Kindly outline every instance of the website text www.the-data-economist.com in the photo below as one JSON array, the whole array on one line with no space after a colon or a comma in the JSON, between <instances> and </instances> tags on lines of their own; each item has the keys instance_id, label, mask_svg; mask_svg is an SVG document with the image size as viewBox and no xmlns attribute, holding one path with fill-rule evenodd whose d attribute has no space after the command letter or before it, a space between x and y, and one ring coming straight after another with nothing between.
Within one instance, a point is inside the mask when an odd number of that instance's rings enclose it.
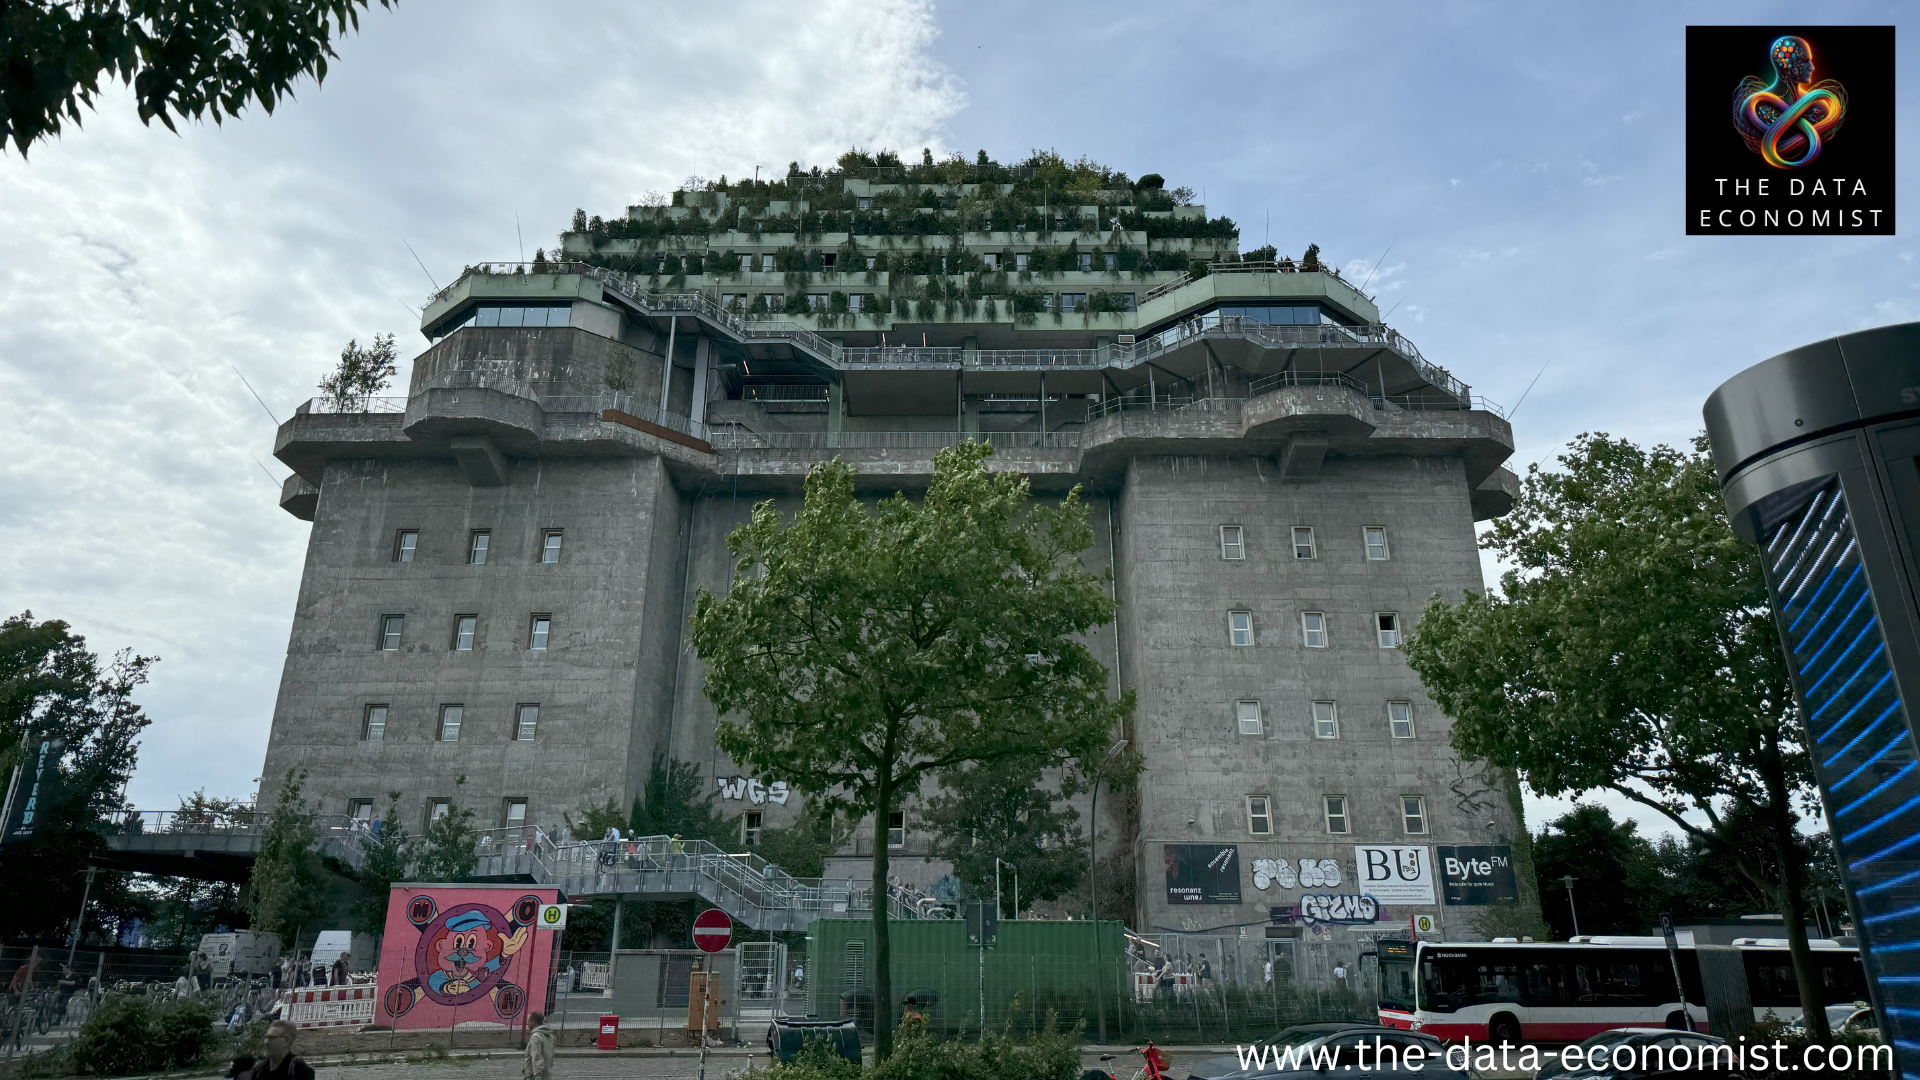
<instances>
[{"instance_id":1,"label":"website text www.the-data-economist.com","mask_svg":"<svg viewBox=\"0 0 1920 1080\"><path fill-rule=\"evenodd\" d=\"M1891 1070L1893 1062L1891 1046L1810 1045L1803 1048L1798 1061L1789 1060L1791 1048L1782 1042L1748 1043L1744 1037L1732 1043L1652 1044L1612 1043L1586 1047L1574 1044L1559 1051L1564 1071L1589 1068L1601 1071L1636 1072L1687 1070L1745 1072ZM1387 1043L1377 1038L1351 1046L1304 1046L1236 1045L1241 1070L1276 1071L1367 1071L1390 1066L1418 1072L1430 1061L1438 1061L1451 1071L1538 1071L1541 1054L1535 1046L1496 1045L1465 1039L1437 1052Z\"/></svg>"}]
</instances>

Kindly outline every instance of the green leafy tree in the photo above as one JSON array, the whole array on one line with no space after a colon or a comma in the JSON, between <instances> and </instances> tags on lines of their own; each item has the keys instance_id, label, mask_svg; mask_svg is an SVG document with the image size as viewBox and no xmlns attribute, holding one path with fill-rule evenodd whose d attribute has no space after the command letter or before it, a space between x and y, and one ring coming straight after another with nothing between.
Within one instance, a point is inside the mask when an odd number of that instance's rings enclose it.
<instances>
[{"instance_id":1,"label":"green leafy tree","mask_svg":"<svg viewBox=\"0 0 1920 1080\"><path fill-rule=\"evenodd\" d=\"M459 882L471 879L478 861L478 845L479 832L474 823L475 815L472 810L459 806L457 796L448 806L447 812L430 821L423 834L418 854L418 872L422 880L433 882ZM466 779L464 775L456 779L456 792L465 785Z\"/></svg>"},{"instance_id":2,"label":"green leafy tree","mask_svg":"<svg viewBox=\"0 0 1920 1080\"><path fill-rule=\"evenodd\" d=\"M295 941L306 927L315 926L330 912L323 869L316 848L319 839L314 808L301 796L307 773L288 769L274 805L262 829L259 852L254 864L249 908L252 928L278 934L285 940Z\"/></svg>"},{"instance_id":3,"label":"green leafy tree","mask_svg":"<svg viewBox=\"0 0 1920 1080\"><path fill-rule=\"evenodd\" d=\"M1078 559L1093 538L1077 489L1058 505L1031 505L1024 476L989 471L990 445L970 441L939 451L924 501L897 495L869 508L855 496L855 471L838 458L809 471L802 510L787 523L768 501L728 537L737 568L727 597L700 592L691 629L695 650L706 666L705 691L722 717L716 741L736 762L788 778L823 808L873 819L872 869L875 991L879 1002L893 1001L886 905L888 816L930 776L962 764L1025 756L1061 761L1103 749L1114 724L1133 710L1133 692L1109 700L1107 671L1086 648L1083 634L1115 617L1106 575L1089 572ZM876 1054L891 1053L892 1007L877 1009Z\"/></svg>"},{"instance_id":4,"label":"green leafy tree","mask_svg":"<svg viewBox=\"0 0 1920 1080\"><path fill-rule=\"evenodd\" d=\"M934 832L933 855L950 862L971 898L994 895L996 859L1009 864L1018 877L1020 906L1057 899L1079 885L1087 872L1087 851L1077 811L1063 801L1072 794L1072 785L1058 792L1044 784L1041 767L1029 760L1016 758L946 770L941 774L942 792L929 800L923 816ZM1006 878L1003 893L1011 893L1012 878Z\"/></svg>"},{"instance_id":5,"label":"green leafy tree","mask_svg":"<svg viewBox=\"0 0 1920 1080\"><path fill-rule=\"evenodd\" d=\"M632 836L678 836L687 841L704 840L727 850L738 850L738 826L713 807L713 793L705 786L698 766L657 752L653 757L643 792L624 815L610 798L603 806L590 808L578 819L568 819L568 828L576 838L602 838L610 827ZM621 901L620 944L612 943L614 900L593 901L590 910L569 918L569 941L584 949L630 946L635 941L647 947L663 937L675 947L692 947L692 922L701 906L695 901L654 901L632 899Z\"/></svg>"},{"instance_id":6,"label":"green leafy tree","mask_svg":"<svg viewBox=\"0 0 1920 1080\"><path fill-rule=\"evenodd\" d=\"M318 384L324 398L335 411L349 412L364 408L371 398L387 387L397 372L395 338L392 334L375 336L370 347L359 347L356 340L351 340L343 350L336 368Z\"/></svg>"},{"instance_id":7,"label":"green leafy tree","mask_svg":"<svg viewBox=\"0 0 1920 1080\"><path fill-rule=\"evenodd\" d=\"M358 877L365 894L353 904L354 931L377 938L383 934L387 919L391 888L394 883L408 880L408 871L413 860L416 843L403 824L399 805L401 794L398 790L388 792L389 804L379 823L378 834L362 840L364 861Z\"/></svg>"},{"instance_id":8,"label":"green leafy tree","mask_svg":"<svg viewBox=\"0 0 1920 1080\"><path fill-rule=\"evenodd\" d=\"M1605 807L1581 803L1552 822L1534 838L1534 857L1539 877L1542 913L1558 939L1572 936L1576 922L1582 934L1644 934L1657 923L1659 913L1669 907L1669 884L1662 872L1663 860L1655 845L1639 834L1635 822L1615 820ZM1563 877L1575 877L1571 910Z\"/></svg>"},{"instance_id":9,"label":"green leafy tree","mask_svg":"<svg viewBox=\"0 0 1920 1080\"><path fill-rule=\"evenodd\" d=\"M0 621L0 776L23 761L28 739L64 739L65 749L32 839L9 845L0 859L0 935L14 939L58 936L66 931L80 904L87 863L106 850L105 837L124 805L123 792L137 761L137 738L151 721L130 698L157 660L122 651L103 663L62 620L35 621L30 611ZM131 890L128 874L102 873L95 879L88 908L89 927L110 913L136 913L144 910L145 899Z\"/></svg>"},{"instance_id":10,"label":"green leafy tree","mask_svg":"<svg viewBox=\"0 0 1920 1080\"><path fill-rule=\"evenodd\" d=\"M311 74L320 83L334 54L330 39L354 27L368 0L199 0L195 3L143 0L0 0L0 148L10 139L24 157L35 142L60 133L64 122L81 123L80 107L93 108L103 76L131 85L143 124L157 118L170 130L177 130L173 118L210 116L217 124L255 101L269 113L300 78Z\"/></svg>"},{"instance_id":11,"label":"green leafy tree","mask_svg":"<svg viewBox=\"0 0 1920 1080\"><path fill-rule=\"evenodd\" d=\"M1719 852L1783 913L1805 1013L1819 1036L1826 1034L1818 977L1806 940L1794 801L1813 799L1801 724L1771 617L1758 551L1730 531L1703 438L1689 454L1661 446L1649 450L1603 435L1582 435L1559 459L1563 471L1530 470L1513 512L1495 522L1482 543L1510 564L1498 594L1469 594L1455 606L1436 595L1407 646L1407 660L1454 723L1451 741L1460 753L1514 769L1537 791L1549 797L1606 788L1656 810L1686 835ZM1743 843L1732 812L1758 807L1766 841L1757 847Z\"/></svg>"}]
</instances>

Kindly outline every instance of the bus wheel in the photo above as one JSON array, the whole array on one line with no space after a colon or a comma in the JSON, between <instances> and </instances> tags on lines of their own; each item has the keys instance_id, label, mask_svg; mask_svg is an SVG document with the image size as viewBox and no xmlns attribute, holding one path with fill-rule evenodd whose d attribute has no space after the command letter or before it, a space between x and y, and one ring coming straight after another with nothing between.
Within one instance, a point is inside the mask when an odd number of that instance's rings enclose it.
<instances>
[{"instance_id":1,"label":"bus wheel","mask_svg":"<svg viewBox=\"0 0 1920 1080\"><path fill-rule=\"evenodd\" d=\"M1683 1013L1676 1011L1667 1016L1665 1020L1665 1027L1670 1030L1686 1030L1686 1019Z\"/></svg>"},{"instance_id":2,"label":"bus wheel","mask_svg":"<svg viewBox=\"0 0 1920 1080\"><path fill-rule=\"evenodd\" d=\"M1490 1021L1488 1027L1488 1038L1490 1043L1501 1046L1517 1046L1522 1040L1522 1031L1519 1022L1509 1014L1500 1014Z\"/></svg>"}]
</instances>

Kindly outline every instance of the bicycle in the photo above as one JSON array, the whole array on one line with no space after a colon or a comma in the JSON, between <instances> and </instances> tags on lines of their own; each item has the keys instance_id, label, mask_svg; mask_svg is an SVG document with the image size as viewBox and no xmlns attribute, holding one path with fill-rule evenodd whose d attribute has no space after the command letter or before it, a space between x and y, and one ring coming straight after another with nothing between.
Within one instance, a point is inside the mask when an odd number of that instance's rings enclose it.
<instances>
[{"instance_id":1,"label":"bicycle","mask_svg":"<svg viewBox=\"0 0 1920 1080\"><path fill-rule=\"evenodd\" d=\"M1134 1073L1130 1080L1171 1080L1167 1071L1169 1063L1164 1054L1150 1042L1146 1046L1135 1048L1136 1052L1142 1054L1144 1061L1142 1067ZM1082 1074L1081 1080L1117 1080L1112 1074L1102 1069L1092 1069ZM1113 1061L1116 1055L1107 1054L1100 1056L1099 1060L1104 1064Z\"/></svg>"}]
</instances>

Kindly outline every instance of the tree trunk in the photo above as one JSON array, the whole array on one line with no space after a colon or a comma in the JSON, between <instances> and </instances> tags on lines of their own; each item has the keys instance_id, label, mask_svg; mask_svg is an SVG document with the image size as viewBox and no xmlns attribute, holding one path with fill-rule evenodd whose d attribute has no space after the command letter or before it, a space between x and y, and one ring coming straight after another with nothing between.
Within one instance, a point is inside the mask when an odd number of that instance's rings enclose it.
<instances>
[{"instance_id":1,"label":"tree trunk","mask_svg":"<svg viewBox=\"0 0 1920 1080\"><path fill-rule=\"evenodd\" d=\"M888 823L894 798L891 755L880 770L874 824L874 848L872 860L872 923L874 944L873 955L873 998L876 1063L888 1059L892 1049L890 947L888 921L888 872L889 866Z\"/></svg>"},{"instance_id":2,"label":"tree trunk","mask_svg":"<svg viewBox=\"0 0 1920 1080\"><path fill-rule=\"evenodd\" d=\"M1802 1023L1811 1037L1817 1040L1827 1040L1830 1036L1821 989L1821 979L1809 946L1801 905L1803 870L1794 842L1795 832L1785 773L1785 765L1774 742L1767 738L1757 760L1768 792L1767 818L1771 827L1769 831L1780 867L1777 887L1777 902L1784 924L1803 1012Z\"/></svg>"}]
</instances>

